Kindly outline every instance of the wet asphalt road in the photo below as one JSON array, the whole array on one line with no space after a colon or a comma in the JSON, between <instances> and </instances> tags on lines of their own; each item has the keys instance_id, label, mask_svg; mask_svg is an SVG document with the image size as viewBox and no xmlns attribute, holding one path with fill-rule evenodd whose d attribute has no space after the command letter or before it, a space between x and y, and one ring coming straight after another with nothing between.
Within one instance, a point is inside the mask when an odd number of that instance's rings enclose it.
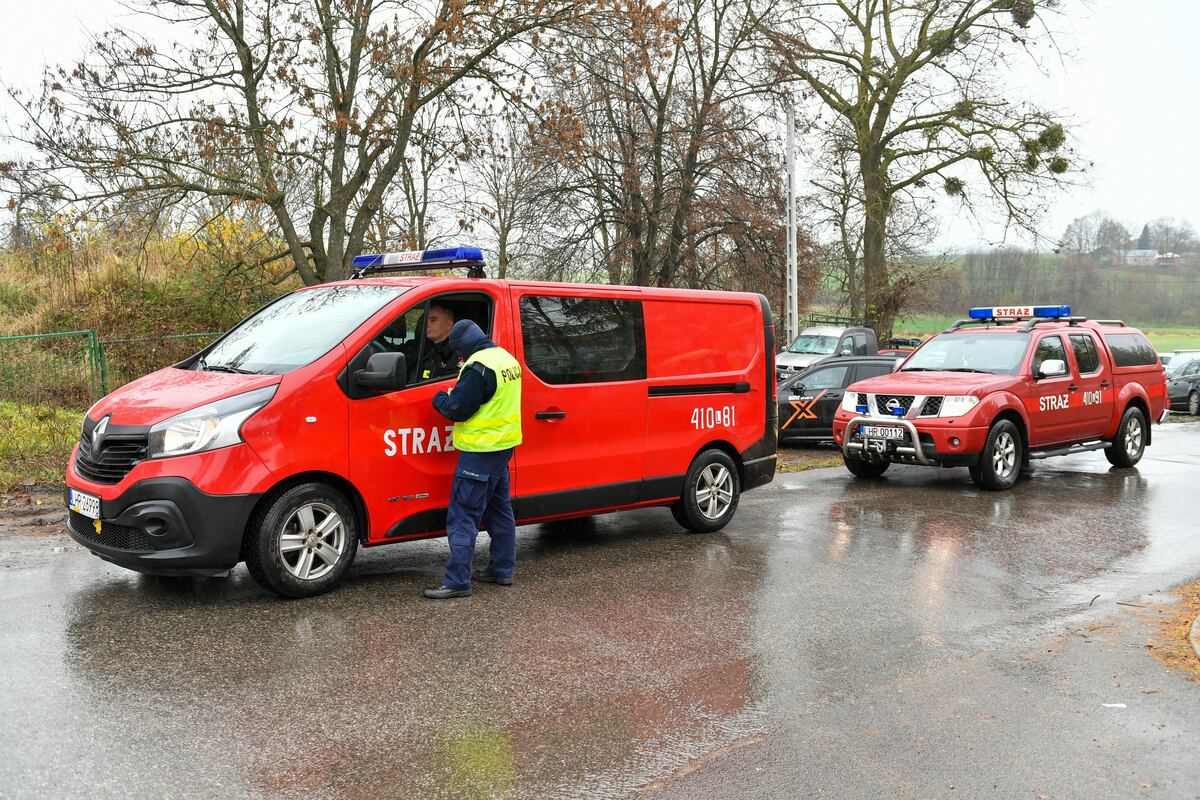
<instances>
[{"instance_id":1,"label":"wet asphalt road","mask_svg":"<svg viewBox=\"0 0 1200 800\"><path fill-rule=\"evenodd\" d=\"M746 496L732 526L717 535L684 535L664 509L611 515L579 526L522 528L517 587L480 586L471 599L437 603L418 598L419 588L437 580L447 549L441 541L364 551L341 589L313 600L281 601L259 589L240 568L227 580L167 580L141 577L106 564L58 536L0 539L0 797L560 797L564 798L929 797L1067 798L1200 797L1200 685L1147 656L1144 611L1124 605L1200 575L1200 531L1194 498L1200 489L1200 424L1157 427L1155 444L1136 471L1112 472L1100 453L1049 460L1007 494L980 493L964 472L895 467L881 483L857 482L839 468L790 475Z\"/></svg>"}]
</instances>

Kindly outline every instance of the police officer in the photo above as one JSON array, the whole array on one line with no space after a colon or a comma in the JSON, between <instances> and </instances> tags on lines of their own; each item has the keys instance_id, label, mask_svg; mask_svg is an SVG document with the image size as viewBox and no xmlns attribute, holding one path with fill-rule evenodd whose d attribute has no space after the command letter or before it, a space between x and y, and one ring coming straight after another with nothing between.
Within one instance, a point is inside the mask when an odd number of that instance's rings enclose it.
<instances>
[{"instance_id":1,"label":"police officer","mask_svg":"<svg viewBox=\"0 0 1200 800\"><path fill-rule=\"evenodd\" d=\"M471 568L476 538L482 526L491 537L489 566L480 579L505 586L512 584L516 554L514 517L511 505L508 464L515 446L521 444L521 366L513 356L493 343L472 320L456 321L449 335L450 345L465 362L453 391L439 392L433 399L434 409L453 422L453 444L459 452L448 513L447 530L451 554L441 585L423 590L426 597L437 599L468 596L472 593Z\"/></svg>"}]
</instances>

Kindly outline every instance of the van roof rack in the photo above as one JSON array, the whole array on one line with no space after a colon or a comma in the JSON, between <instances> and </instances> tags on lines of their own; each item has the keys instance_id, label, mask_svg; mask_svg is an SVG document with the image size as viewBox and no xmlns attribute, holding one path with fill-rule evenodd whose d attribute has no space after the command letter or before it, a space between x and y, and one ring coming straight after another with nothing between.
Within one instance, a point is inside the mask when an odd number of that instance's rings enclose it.
<instances>
[{"instance_id":1,"label":"van roof rack","mask_svg":"<svg viewBox=\"0 0 1200 800\"><path fill-rule=\"evenodd\" d=\"M353 260L354 271L350 279L361 279L375 274L405 272L422 272L434 269L467 268L469 278L486 278L482 251L475 247L452 247L355 256Z\"/></svg>"}]
</instances>

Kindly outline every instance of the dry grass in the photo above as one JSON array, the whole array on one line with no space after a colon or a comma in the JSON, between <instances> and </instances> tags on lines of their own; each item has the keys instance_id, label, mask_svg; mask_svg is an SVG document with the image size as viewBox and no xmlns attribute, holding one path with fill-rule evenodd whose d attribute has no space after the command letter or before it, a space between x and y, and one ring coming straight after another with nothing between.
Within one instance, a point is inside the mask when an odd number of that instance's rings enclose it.
<instances>
[{"instance_id":1,"label":"dry grass","mask_svg":"<svg viewBox=\"0 0 1200 800\"><path fill-rule=\"evenodd\" d=\"M1188 672L1195 681L1200 682L1200 661L1190 643L1190 631L1194 620L1200 616L1200 579L1171 591L1175 598L1172 602L1155 605L1152 610L1156 613L1146 615L1146 620L1154 632L1148 649L1155 659L1171 667Z\"/></svg>"}]
</instances>

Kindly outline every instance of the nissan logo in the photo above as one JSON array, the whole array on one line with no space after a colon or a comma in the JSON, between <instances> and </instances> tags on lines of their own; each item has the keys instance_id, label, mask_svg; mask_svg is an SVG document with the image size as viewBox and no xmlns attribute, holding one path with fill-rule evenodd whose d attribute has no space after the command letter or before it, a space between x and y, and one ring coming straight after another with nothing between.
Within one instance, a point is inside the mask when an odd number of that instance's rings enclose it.
<instances>
[{"instance_id":1,"label":"nissan logo","mask_svg":"<svg viewBox=\"0 0 1200 800\"><path fill-rule=\"evenodd\" d=\"M99 422L93 431L91 438L93 451L99 450L102 445L104 434L110 421L110 417L106 416Z\"/></svg>"},{"instance_id":2,"label":"nissan logo","mask_svg":"<svg viewBox=\"0 0 1200 800\"><path fill-rule=\"evenodd\" d=\"M888 410L890 412L894 414L902 410L902 404L895 398L891 398L886 401L885 406Z\"/></svg>"}]
</instances>

